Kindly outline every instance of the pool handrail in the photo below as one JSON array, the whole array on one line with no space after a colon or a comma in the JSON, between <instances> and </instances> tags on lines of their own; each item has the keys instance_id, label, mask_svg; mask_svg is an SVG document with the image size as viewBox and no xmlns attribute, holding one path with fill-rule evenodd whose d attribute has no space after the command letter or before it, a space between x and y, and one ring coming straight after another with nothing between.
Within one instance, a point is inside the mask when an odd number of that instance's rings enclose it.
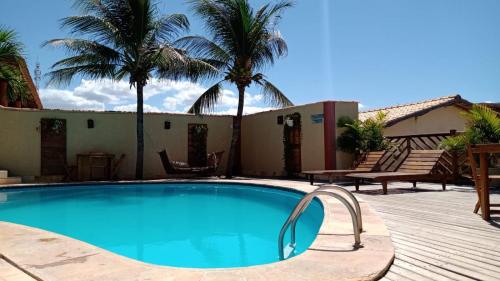
<instances>
[{"instance_id":1,"label":"pool handrail","mask_svg":"<svg viewBox=\"0 0 500 281\"><path fill-rule=\"evenodd\" d=\"M325 190L341 191L341 194L345 194L352 202L354 206L354 208L356 212L356 219L357 217L359 231L361 232L363 231L362 222L361 208L360 207L359 202L357 199L351 192L344 188L339 186L334 185L330 185L328 186L323 186L316 189L314 191ZM291 228L291 245L295 244L296 230L295 232L297 222L299 217L298 215L296 219L292 221ZM308 204L303 204L300 213L304 212L304 211Z\"/></svg>"},{"instance_id":2,"label":"pool handrail","mask_svg":"<svg viewBox=\"0 0 500 281\"><path fill-rule=\"evenodd\" d=\"M298 203L291 213L282 227L280 231L278 242L278 246L279 256L280 260L284 260L284 248L283 241L285 233L288 228L292 223L296 222L315 197L318 195L322 195L329 196L335 198L341 202L348 210L351 216L353 226L355 243L354 242L354 247L356 248L360 247L361 243L360 234L360 227L358 223L358 214L357 213L349 201L339 194L326 189L330 189L334 186L328 186L330 187L319 188L305 195ZM293 243L291 243L291 247L295 247L295 227L291 229L292 233ZM334 188L338 191L342 190ZM347 194L343 190L342 193ZM359 212L359 216L361 216L360 210ZM358 202L356 200L352 202ZM344 190L348 192L350 191Z\"/></svg>"}]
</instances>

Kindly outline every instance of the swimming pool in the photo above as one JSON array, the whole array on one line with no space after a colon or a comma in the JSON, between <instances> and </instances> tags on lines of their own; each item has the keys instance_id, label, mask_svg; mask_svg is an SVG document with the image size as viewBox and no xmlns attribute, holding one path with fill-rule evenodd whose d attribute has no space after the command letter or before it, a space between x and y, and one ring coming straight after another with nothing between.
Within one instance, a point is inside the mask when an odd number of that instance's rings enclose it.
<instances>
[{"instance_id":1,"label":"swimming pool","mask_svg":"<svg viewBox=\"0 0 500 281\"><path fill-rule=\"evenodd\" d=\"M0 220L36 227L75 238L124 256L149 263L171 266L197 268L217 268L240 267L270 263L278 261L277 240L280 229L295 205L303 195L298 192L261 186L237 184L203 183L171 183L167 184L142 184L74 186L9 190L0 190ZM323 221L323 208L319 200L315 200L300 219L297 228L297 246L295 254L300 254L308 248L315 238Z\"/></svg>"}]
</instances>

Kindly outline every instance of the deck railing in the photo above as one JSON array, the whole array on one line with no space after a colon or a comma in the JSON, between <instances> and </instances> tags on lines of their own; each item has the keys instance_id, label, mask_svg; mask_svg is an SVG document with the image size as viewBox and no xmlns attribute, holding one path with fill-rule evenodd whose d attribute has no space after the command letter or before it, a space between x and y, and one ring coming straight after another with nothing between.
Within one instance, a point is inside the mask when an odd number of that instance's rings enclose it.
<instances>
[{"instance_id":1,"label":"deck railing","mask_svg":"<svg viewBox=\"0 0 500 281\"><path fill-rule=\"evenodd\" d=\"M447 133L422 134L416 135L392 136L386 137L390 144L389 148L381 160L381 169L385 171L396 171L408 155L411 150L432 150L439 149L440 143L446 138L462 133L453 130ZM445 173L452 175L454 179L458 179L464 173L467 168L467 158L465 153L450 152L446 152L442 160L441 167Z\"/></svg>"}]
</instances>

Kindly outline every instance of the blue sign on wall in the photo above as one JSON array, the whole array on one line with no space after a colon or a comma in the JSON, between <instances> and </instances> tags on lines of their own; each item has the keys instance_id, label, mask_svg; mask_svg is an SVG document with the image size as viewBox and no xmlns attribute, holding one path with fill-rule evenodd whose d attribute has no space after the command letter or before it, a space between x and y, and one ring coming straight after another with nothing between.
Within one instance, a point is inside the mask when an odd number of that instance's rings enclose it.
<instances>
[{"instance_id":1,"label":"blue sign on wall","mask_svg":"<svg viewBox=\"0 0 500 281\"><path fill-rule=\"evenodd\" d=\"M312 114L311 117L312 123L315 124L323 123L324 115L322 114Z\"/></svg>"}]
</instances>

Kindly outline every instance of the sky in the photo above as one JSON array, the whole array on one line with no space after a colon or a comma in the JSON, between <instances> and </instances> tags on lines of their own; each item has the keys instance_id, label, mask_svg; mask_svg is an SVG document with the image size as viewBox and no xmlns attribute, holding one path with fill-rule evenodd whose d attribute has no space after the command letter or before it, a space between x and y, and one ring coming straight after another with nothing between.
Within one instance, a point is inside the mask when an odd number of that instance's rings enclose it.
<instances>
[{"instance_id":1,"label":"sky","mask_svg":"<svg viewBox=\"0 0 500 281\"><path fill-rule=\"evenodd\" d=\"M496 0L295 0L295 6L285 12L279 26L279 30L288 43L289 55L277 61L275 65L264 70L268 78L296 104L303 104L325 100L352 100L360 102L360 109L364 110L457 94L473 102L500 102L500 1ZM70 37L69 31L60 29L59 18L80 13L72 7L73 0L0 0L2 15L0 25L15 29L25 46L25 54L31 72L39 61L43 73L48 73L51 65L66 55L63 51L47 47L41 48L42 42L55 38ZM67 87L47 86L44 78L40 86L40 94L45 107L50 108L134 111L135 105L135 94L126 81L115 83L108 80L95 81L77 78ZM210 82L196 84L186 81L162 81L152 80L145 89L145 110L153 111L184 112L205 89L210 86ZM191 21L191 34L204 35L203 22L189 10L189 5L183 0L157 0L161 13L185 13ZM245 108L247 113L269 109L258 88L252 86L247 92ZM236 89L228 84L217 112L234 114L237 104ZM249 0L255 8L271 0Z\"/></svg>"}]
</instances>

